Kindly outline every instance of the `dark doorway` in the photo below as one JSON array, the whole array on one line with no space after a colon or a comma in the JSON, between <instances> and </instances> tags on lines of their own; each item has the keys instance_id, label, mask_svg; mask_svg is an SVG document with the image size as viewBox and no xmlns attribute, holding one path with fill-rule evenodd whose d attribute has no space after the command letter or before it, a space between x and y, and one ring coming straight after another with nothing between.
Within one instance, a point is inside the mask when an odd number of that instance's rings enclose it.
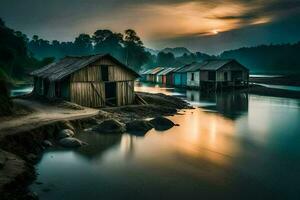
<instances>
[{"instance_id":1,"label":"dark doorway","mask_svg":"<svg viewBox=\"0 0 300 200\"><path fill-rule=\"evenodd\" d=\"M106 65L102 65L101 67L101 71L102 81L108 81L108 66Z\"/></svg>"},{"instance_id":2,"label":"dark doorway","mask_svg":"<svg viewBox=\"0 0 300 200\"><path fill-rule=\"evenodd\" d=\"M55 96L59 98L61 97L61 83L59 82L55 82Z\"/></svg>"},{"instance_id":3,"label":"dark doorway","mask_svg":"<svg viewBox=\"0 0 300 200\"><path fill-rule=\"evenodd\" d=\"M214 71L209 71L208 74L208 80L213 81L217 80L216 79L216 72Z\"/></svg>"},{"instance_id":4,"label":"dark doorway","mask_svg":"<svg viewBox=\"0 0 300 200\"><path fill-rule=\"evenodd\" d=\"M48 94L50 83L47 79L44 79L43 82L43 95L47 96L46 95Z\"/></svg>"},{"instance_id":5,"label":"dark doorway","mask_svg":"<svg viewBox=\"0 0 300 200\"><path fill-rule=\"evenodd\" d=\"M105 100L107 105L110 106L115 106L117 104L116 91L116 82L108 82L106 83L105 84Z\"/></svg>"},{"instance_id":6,"label":"dark doorway","mask_svg":"<svg viewBox=\"0 0 300 200\"><path fill-rule=\"evenodd\" d=\"M227 81L228 81L228 72L224 72L224 80Z\"/></svg>"}]
</instances>

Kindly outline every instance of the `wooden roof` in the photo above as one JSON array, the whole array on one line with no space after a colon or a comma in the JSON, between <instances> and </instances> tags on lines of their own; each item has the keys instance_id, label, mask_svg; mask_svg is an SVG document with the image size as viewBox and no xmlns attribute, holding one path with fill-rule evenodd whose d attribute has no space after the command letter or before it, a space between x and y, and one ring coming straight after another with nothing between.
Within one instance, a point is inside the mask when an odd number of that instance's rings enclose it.
<instances>
[{"instance_id":1,"label":"wooden roof","mask_svg":"<svg viewBox=\"0 0 300 200\"><path fill-rule=\"evenodd\" d=\"M236 61L237 60L231 59L218 59L214 60L207 60L202 63L200 67L200 70L210 70L215 71L223 67L223 66L232 62L235 62L241 66L246 70L248 70L248 69Z\"/></svg>"},{"instance_id":2,"label":"wooden roof","mask_svg":"<svg viewBox=\"0 0 300 200\"><path fill-rule=\"evenodd\" d=\"M166 75L174 71L176 68L165 68L165 69L158 73L157 75Z\"/></svg>"},{"instance_id":3,"label":"wooden roof","mask_svg":"<svg viewBox=\"0 0 300 200\"><path fill-rule=\"evenodd\" d=\"M157 67L153 69L152 68L152 72L151 70L149 74L151 75L155 75L164 70L166 68L161 67Z\"/></svg>"},{"instance_id":4,"label":"wooden roof","mask_svg":"<svg viewBox=\"0 0 300 200\"><path fill-rule=\"evenodd\" d=\"M64 58L56 62L54 62L43 67L37 70L33 71L30 75L38 77L45 78L49 79L51 81L55 81L60 80L81 69L98 60L102 58L106 58L110 59L114 62L128 70L129 72L133 74L137 77L140 75L110 55L108 54L96 54L98 55L82 56L67 56Z\"/></svg>"},{"instance_id":5,"label":"wooden roof","mask_svg":"<svg viewBox=\"0 0 300 200\"><path fill-rule=\"evenodd\" d=\"M178 70L175 71L175 73L183 73L191 71L196 71L195 68L200 65L200 64L196 62L191 62L193 63L188 64L183 67L178 69Z\"/></svg>"}]
</instances>

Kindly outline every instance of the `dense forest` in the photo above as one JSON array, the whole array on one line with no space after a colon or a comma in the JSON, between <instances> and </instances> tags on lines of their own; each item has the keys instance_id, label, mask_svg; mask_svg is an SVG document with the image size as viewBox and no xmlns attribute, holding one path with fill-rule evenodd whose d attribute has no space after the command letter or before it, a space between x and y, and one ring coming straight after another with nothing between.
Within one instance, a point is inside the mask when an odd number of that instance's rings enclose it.
<instances>
[{"instance_id":1,"label":"dense forest","mask_svg":"<svg viewBox=\"0 0 300 200\"><path fill-rule=\"evenodd\" d=\"M115 33L110 30L99 30L95 31L93 35L86 34L84 33L77 36L73 42L60 42L56 40L50 42L41 38L36 35L33 36L31 40L28 41L28 47L35 57L41 59L51 56L55 57L57 59L61 58L67 55L79 56L83 55L98 54L104 54L108 53L115 57L122 62L125 63L134 69L139 70L142 65L148 62L151 56L150 53L146 52L144 48L143 43L134 30L129 29L125 30L124 34L120 33Z\"/></svg>"},{"instance_id":2,"label":"dense forest","mask_svg":"<svg viewBox=\"0 0 300 200\"><path fill-rule=\"evenodd\" d=\"M54 60L51 58L45 58L41 60L38 60L31 55L28 50L26 36L19 31L15 31L9 28L5 25L4 21L0 19L0 74L3 80L3 76L4 78L11 82L15 79L21 79L32 70L49 63Z\"/></svg>"},{"instance_id":3,"label":"dense forest","mask_svg":"<svg viewBox=\"0 0 300 200\"><path fill-rule=\"evenodd\" d=\"M124 32L124 34L118 33L114 33L109 30L98 30L91 36L87 34L81 34L72 42L60 42L56 40L50 42L35 35L30 40L26 35L19 31L16 31L6 26L3 20L0 19L0 69L2 74L12 80L21 80L28 76L31 71L54 61L67 55L80 56L78 55L100 54L109 53L118 59L122 62L127 64L137 71L152 58L151 54L144 49L143 43L134 30L129 29Z\"/></svg>"},{"instance_id":4,"label":"dense forest","mask_svg":"<svg viewBox=\"0 0 300 200\"><path fill-rule=\"evenodd\" d=\"M293 44L269 45L261 45L256 47L242 48L223 52L220 56L222 58L233 58L237 60L249 68L252 72L259 73L289 73L293 72L300 73L300 58L299 60L300 52L300 42Z\"/></svg>"}]
</instances>

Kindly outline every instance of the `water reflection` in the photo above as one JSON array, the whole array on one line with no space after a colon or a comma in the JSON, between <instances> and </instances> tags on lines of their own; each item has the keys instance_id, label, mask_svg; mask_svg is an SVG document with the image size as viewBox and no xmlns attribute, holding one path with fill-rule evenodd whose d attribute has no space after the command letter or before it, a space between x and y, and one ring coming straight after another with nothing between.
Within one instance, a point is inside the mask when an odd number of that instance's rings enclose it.
<instances>
[{"instance_id":1,"label":"water reflection","mask_svg":"<svg viewBox=\"0 0 300 200\"><path fill-rule=\"evenodd\" d=\"M89 144L87 146L83 146L76 151L81 155L87 158L92 160L101 158L102 154L111 147L119 145L121 141L122 135L123 134L116 134L110 135L94 133L86 132L87 133L82 133L77 135L78 138L83 141L85 141Z\"/></svg>"},{"instance_id":2,"label":"water reflection","mask_svg":"<svg viewBox=\"0 0 300 200\"><path fill-rule=\"evenodd\" d=\"M11 97L14 97L23 95L31 93L33 89L33 86L31 85L20 85L19 87L15 87L11 88Z\"/></svg>"},{"instance_id":3,"label":"water reflection","mask_svg":"<svg viewBox=\"0 0 300 200\"><path fill-rule=\"evenodd\" d=\"M143 86L135 89L141 91L179 95L195 105L195 109L182 111L183 115L178 115L167 117L175 123L181 124L162 133L151 129L145 137L137 137L127 134L117 135L84 134L79 138L91 144L76 151L57 152L53 151L45 153L37 168L39 175L37 180L47 185L55 185L56 189L47 193L42 192L44 185L32 185L32 189L39 194L41 200L60 199L72 200L88 198L92 200L101 199L247 199L300 199L300 187L298 183L300 174L300 144L299 124L300 114L299 101L282 98L275 98L235 93L212 95L201 94L197 91L188 91L166 88Z\"/></svg>"},{"instance_id":4,"label":"water reflection","mask_svg":"<svg viewBox=\"0 0 300 200\"><path fill-rule=\"evenodd\" d=\"M216 104L212 105L202 106L202 108L203 108L217 112L227 117L232 119L236 119L245 114L248 112L248 93L244 92L240 92L234 91L236 92L226 92L214 94L208 93L199 93L199 94L201 101L215 102L214 103Z\"/></svg>"},{"instance_id":5,"label":"water reflection","mask_svg":"<svg viewBox=\"0 0 300 200\"><path fill-rule=\"evenodd\" d=\"M202 92L198 90L187 90L176 88L166 87L148 83L137 83L135 89L136 91L140 92L163 93L163 94L175 96L183 98L193 105L204 109L211 112L217 112L231 119L236 119L248 112L249 96L247 92L242 92L236 91L217 93L210 93ZM151 90L148 89L151 88Z\"/></svg>"},{"instance_id":6,"label":"water reflection","mask_svg":"<svg viewBox=\"0 0 300 200\"><path fill-rule=\"evenodd\" d=\"M123 154L126 159L129 159L134 157L135 147L135 143L137 139L136 136L135 136L128 134L124 134L122 138L120 146L120 150Z\"/></svg>"}]
</instances>

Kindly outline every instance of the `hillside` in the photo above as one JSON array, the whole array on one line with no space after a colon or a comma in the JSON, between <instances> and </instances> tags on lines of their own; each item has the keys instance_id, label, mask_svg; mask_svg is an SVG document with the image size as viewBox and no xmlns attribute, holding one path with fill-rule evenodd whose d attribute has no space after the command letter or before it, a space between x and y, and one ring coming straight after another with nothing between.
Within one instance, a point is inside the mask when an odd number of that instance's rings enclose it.
<instances>
[{"instance_id":1,"label":"hillside","mask_svg":"<svg viewBox=\"0 0 300 200\"><path fill-rule=\"evenodd\" d=\"M233 58L237 60L241 63L249 68L252 72L257 73L300 73L300 58L299 60L300 52L300 42L293 44L269 45L262 45L254 47L246 47L234 50L227 51L223 52L220 56L222 58Z\"/></svg>"},{"instance_id":2,"label":"hillside","mask_svg":"<svg viewBox=\"0 0 300 200\"><path fill-rule=\"evenodd\" d=\"M176 47L174 48L165 48L161 50L162 52L167 53L172 53L175 57L179 57L185 55L183 54L187 54L189 55L193 53L186 48L184 47Z\"/></svg>"}]
</instances>

